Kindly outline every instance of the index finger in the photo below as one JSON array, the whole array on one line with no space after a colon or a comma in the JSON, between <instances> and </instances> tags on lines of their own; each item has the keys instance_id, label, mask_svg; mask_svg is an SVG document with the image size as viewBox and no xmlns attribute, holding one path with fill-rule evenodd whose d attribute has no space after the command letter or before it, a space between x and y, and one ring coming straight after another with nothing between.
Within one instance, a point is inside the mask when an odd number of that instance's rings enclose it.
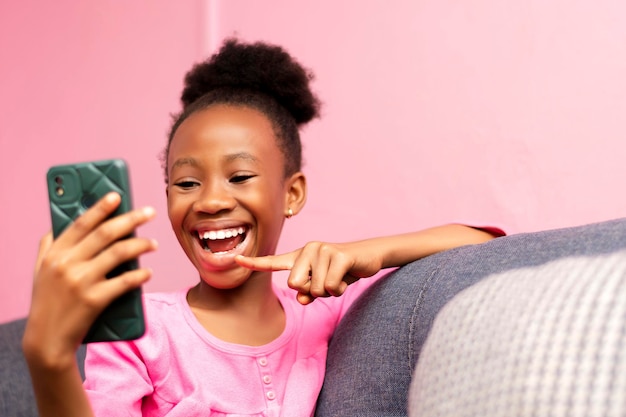
<instances>
[{"instance_id":1,"label":"index finger","mask_svg":"<svg viewBox=\"0 0 626 417\"><path fill-rule=\"evenodd\" d=\"M269 272L276 271L291 270L298 255L298 251L294 251L285 254L264 256L260 257L250 257L239 255L235 256L235 261L241 266L252 270Z\"/></svg>"}]
</instances>

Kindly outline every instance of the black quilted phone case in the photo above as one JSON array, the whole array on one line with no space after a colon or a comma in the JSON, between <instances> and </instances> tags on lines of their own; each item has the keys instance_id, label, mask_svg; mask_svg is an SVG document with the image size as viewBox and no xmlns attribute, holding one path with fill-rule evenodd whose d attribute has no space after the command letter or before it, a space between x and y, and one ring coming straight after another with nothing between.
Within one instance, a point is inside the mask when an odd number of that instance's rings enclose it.
<instances>
[{"instance_id":1,"label":"black quilted phone case","mask_svg":"<svg viewBox=\"0 0 626 417\"><path fill-rule=\"evenodd\" d=\"M113 216L129 211L132 207L128 170L124 161L119 159L106 160L55 166L48 170L47 179L53 234L55 238L81 214L109 191L117 191L121 196L121 203ZM142 336L145 331L145 325L140 287L125 294L110 304L101 314L94 323L83 341L85 343L104 341L132 340ZM139 267L136 259L121 264L107 274L107 278L112 278L124 272Z\"/></svg>"}]
</instances>

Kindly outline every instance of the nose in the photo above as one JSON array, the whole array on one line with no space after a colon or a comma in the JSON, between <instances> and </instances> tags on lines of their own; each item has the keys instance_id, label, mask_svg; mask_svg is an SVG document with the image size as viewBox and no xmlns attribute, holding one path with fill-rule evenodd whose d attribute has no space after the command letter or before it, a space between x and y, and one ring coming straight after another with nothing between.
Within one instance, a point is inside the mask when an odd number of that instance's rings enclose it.
<instances>
[{"instance_id":1,"label":"nose","mask_svg":"<svg viewBox=\"0 0 626 417\"><path fill-rule=\"evenodd\" d=\"M216 214L223 211L229 211L234 209L237 203L237 202L229 189L228 183L217 180L206 182L202 185L202 190L193 206L194 211L212 214Z\"/></svg>"}]
</instances>

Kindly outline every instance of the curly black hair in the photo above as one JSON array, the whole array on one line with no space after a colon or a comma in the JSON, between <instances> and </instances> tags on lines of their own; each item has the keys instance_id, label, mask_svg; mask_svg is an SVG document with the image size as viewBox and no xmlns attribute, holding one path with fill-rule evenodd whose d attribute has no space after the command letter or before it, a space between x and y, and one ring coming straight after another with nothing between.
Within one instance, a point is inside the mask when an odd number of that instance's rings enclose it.
<instances>
[{"instance_id":1,"label":"curly black hair","mask_svg":"<svg viewBox=\"0 0 626 417\"><path fill-rule=\"evenodd\" d=\"M217 104L224 104L249 107L261 112L270 120L278 140L277 144L285 159L285 176L290 175L300 170L302 162L299 128L319 115L321 103L311 90L310 83L313 79L313 74L296 61L289 53L279 46L267 44L263 42L243 43L233 38L228 38L218 52L205 61L194 65L185 77L185 85L181 95L182 112L173 116L173 123L168 136L168 141L162 159L166 183L168 179L167 168L167 159L171 142L177 129L188 117L196 112Z\"/></svg>"}]
</instances>

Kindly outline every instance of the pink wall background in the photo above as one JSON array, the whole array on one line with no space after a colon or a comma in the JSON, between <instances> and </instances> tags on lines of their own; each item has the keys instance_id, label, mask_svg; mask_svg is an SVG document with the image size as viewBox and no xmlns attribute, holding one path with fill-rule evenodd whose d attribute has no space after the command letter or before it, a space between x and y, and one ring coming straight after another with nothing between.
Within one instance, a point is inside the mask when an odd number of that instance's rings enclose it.
<instances>
[{"instance_id":1,"label":"pink wall background","mask_svg":"<svg viewBox=\"0 0 626 417\"><path fill-rule=\"evenodd\" d=\"M110 0L97 1L63 0L48 2L27 0L0 3L0 185L2 193L0 208L0 264L3 270L0 280L0 322L28 314L33 268L40 237L50 228L45 176L48 167L52 164L113 157L124 157L130 164L135 206L152 205L158 209L158 219L139 232L159 239L163 253L173 254L168 257L147 256L140 261L157 269L160 277L150 285L166 289L178 287L180 281L192 282L193 278L183 273L186 263L167 222L163 177L158 156L164 146L171 113L179 110L178 99L183 77L189 66L201 57L206 47L203 34L205 6L201 1L136 0L125 2Z\"/></svg>"},{"instance_id":2,"label":"pink wall background","mask_svg":"<svg viewBox=\"0 0 626 417\"><path fill-rule=\"evenodd\" d=\"M120 156L130 161L136 205L152 204L160 212L157 220L139 231L160 240L160 252L141 259L157 272L145 291L170 290L197 281L168 226L158 154L163 146L171 112L177 111L182 77L190 65L216 49L224 37L236 34L247 40L264 40L282 44L316 73L315 87L324 103L323 118L312 123L303 133L310 200L302 213L288 222L280 249L285 251L312 239L343 240L411 230L454 221L496 224L513 233L571 226L625 216L626 196L620 186L626 173L623 117L626 112L626 5L616 1L543 1L477 0L472 2L396 0L391 8L373 0L295 2L284 0L191 0L180 2L157 0L128 2L63 0L50 4L29 0L0 5L0 185L2 189L0 259L4 272L0 281L0 322L27 314L31 287L31 272L40 236L50 227L44 179L46 168L53 163Z\"/></svg>"}]
</instances>

